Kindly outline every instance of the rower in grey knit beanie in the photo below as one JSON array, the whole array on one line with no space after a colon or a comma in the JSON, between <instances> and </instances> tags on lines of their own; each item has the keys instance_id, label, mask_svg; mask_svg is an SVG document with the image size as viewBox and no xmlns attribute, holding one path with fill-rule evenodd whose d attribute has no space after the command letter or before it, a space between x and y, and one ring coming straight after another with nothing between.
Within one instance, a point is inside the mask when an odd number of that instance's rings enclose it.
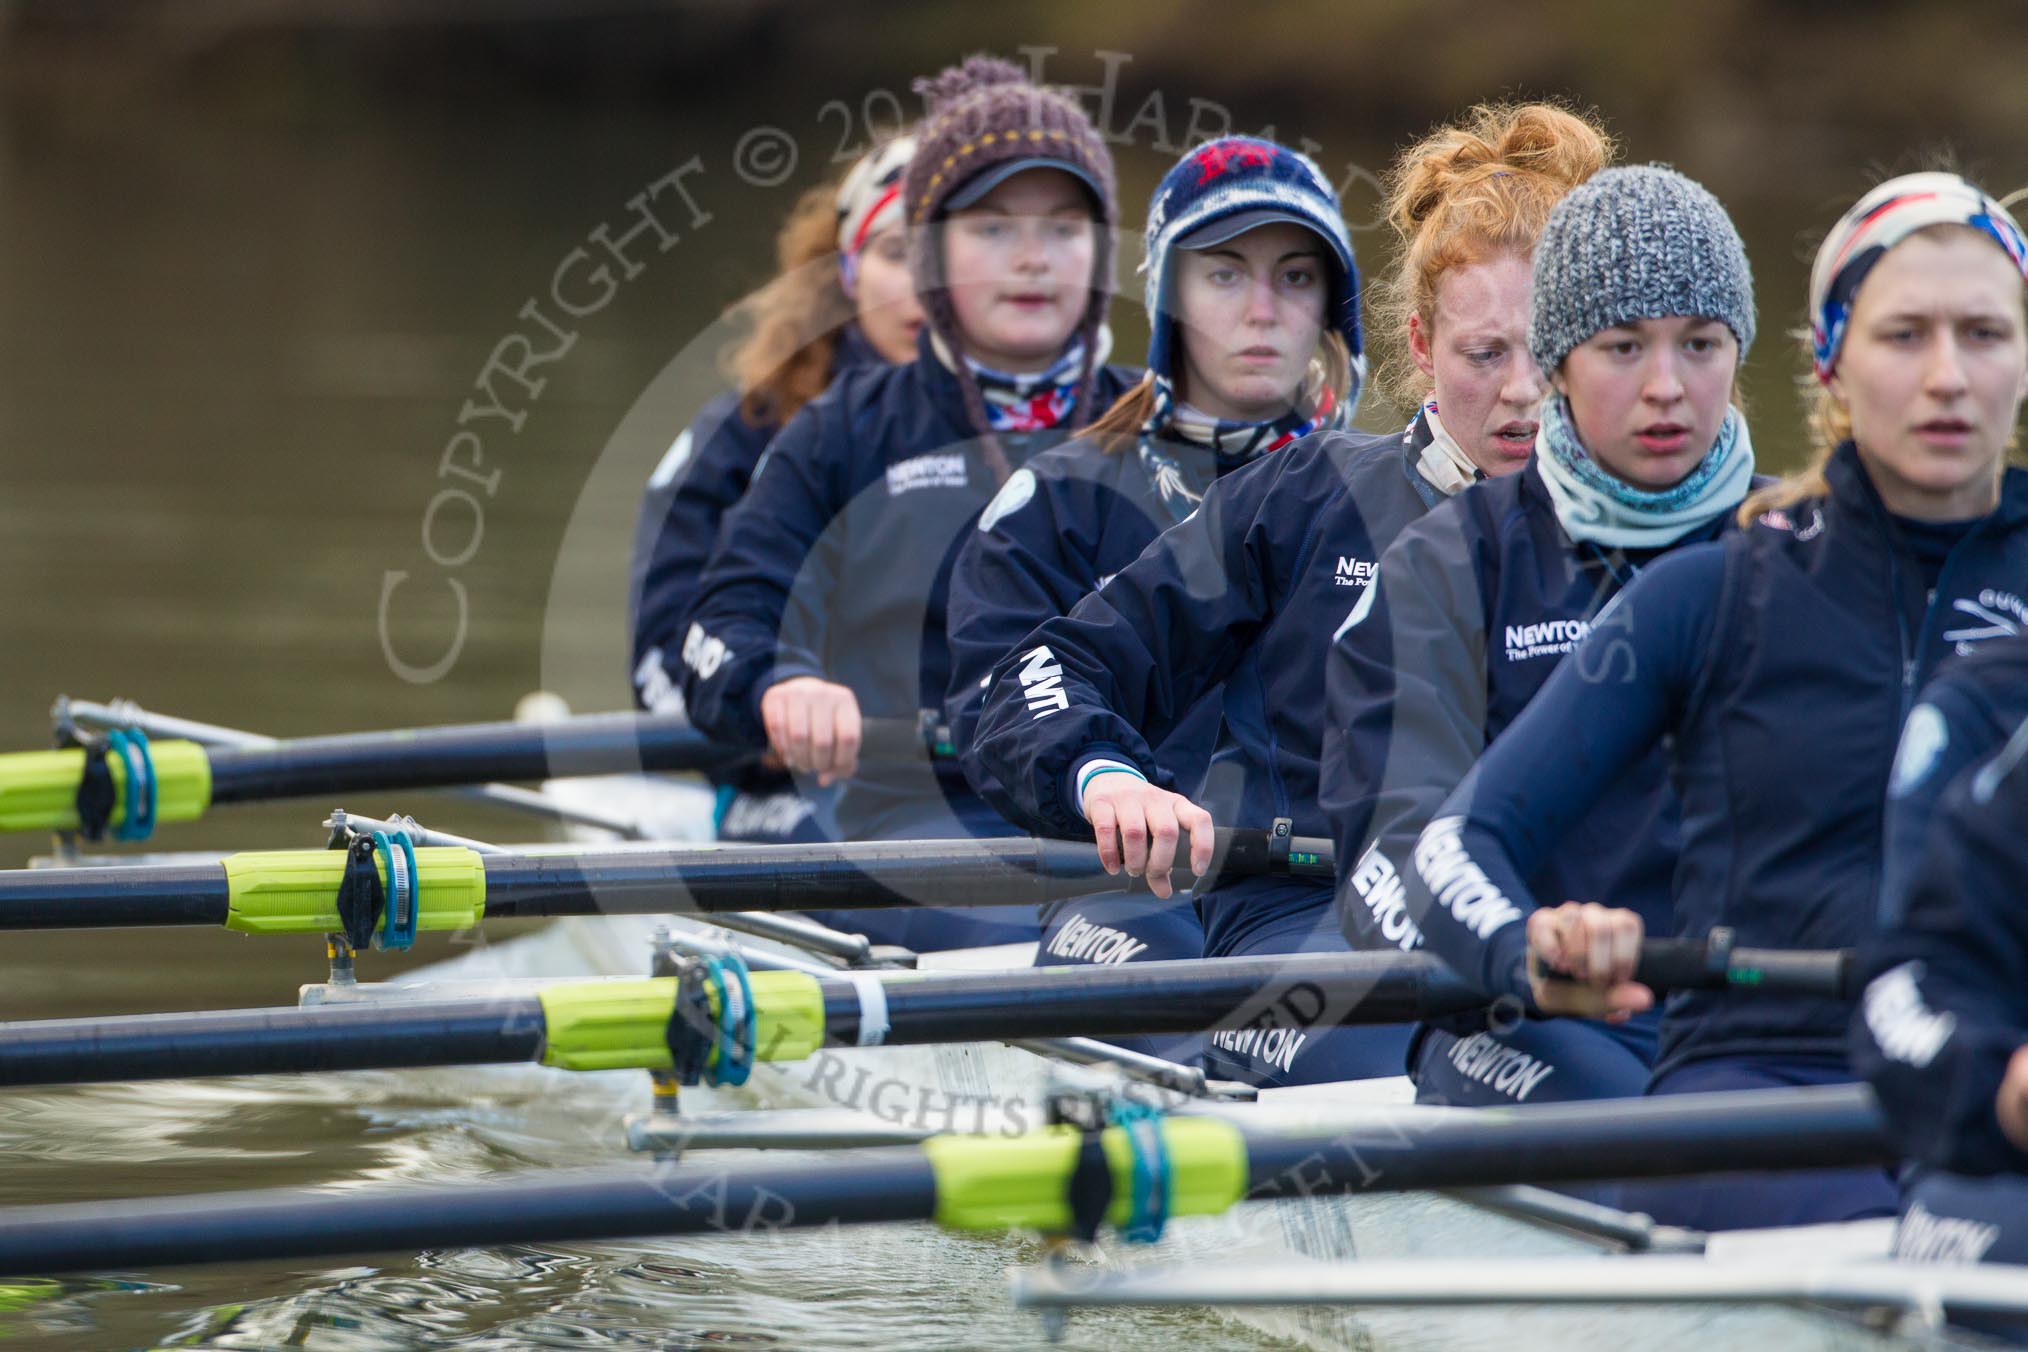
<instances>
[{"instance_id":1,"label":"rower in grey knit beanie","mask_svg":"<svg viewBox=\"0 0 2028 1352\"><path fill-rule=\"evenodd\" d=\"M1723 322L1736 337L1743 361L1757 331L1752 276L1742 242L1726 210L1706 188L1665 165L1653 164L1605 169L1566 195L1552 210L1534 250L1529 346L1543 373L1554 373L1571 350L1603 329L1645 318L1700 316Z\"/></svg>"}]
</instances>

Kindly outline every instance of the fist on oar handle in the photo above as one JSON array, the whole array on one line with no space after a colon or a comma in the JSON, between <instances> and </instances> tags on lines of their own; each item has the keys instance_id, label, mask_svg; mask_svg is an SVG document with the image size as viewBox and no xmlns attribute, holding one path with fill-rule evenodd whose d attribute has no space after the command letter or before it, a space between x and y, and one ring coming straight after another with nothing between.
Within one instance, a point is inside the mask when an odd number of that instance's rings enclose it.
<instances>
[{"instance_id":1,"label":"fist on oar handle","mask_svg":"<svg viewBox=\"0 0 2028 1352\"><path fill-rule=\"evenodd\" d=\"M1107 872L1146 878L1152 894L1165 899L1173 893L1171 874L1182 838L1189 840L1188 864L1192 872L1201 877L1209 871L1213 856L1213 823L1209 812L1184 797L1129 774L1107 774L1094 777L1083 790L1082 809L1094 832L1100 859Z\"/></svg>"},{"instance_id":2,"label":"fist on oar handle","mask_svg":"<svg viewBox=\"0 0 2028 1352\"><path fill-rule=\"evenodd\" d=\"M1641 916L1632 910L1572 901L1555 908L1539 908L1527 920L1529 981L1536 1004L1544 1013L1599 1018L1617 1024L1654 1005L1654 993L1633 979L1640 957L1644 928Z\"/></svg>"},{"instance_id":3,"label":"fist on oar handle","mask_svg":"<svg viewBox=\"0 0 2028 1352\"><path fill-rule=\"evenodd\" d=\"M817 774L821 786L827 787L856 773L863 732L862 716L855 694L850 688L810 676L785 679L769 687L762 696L761 712L771 751L792 771Z\"/></svg>"}]
</instances>

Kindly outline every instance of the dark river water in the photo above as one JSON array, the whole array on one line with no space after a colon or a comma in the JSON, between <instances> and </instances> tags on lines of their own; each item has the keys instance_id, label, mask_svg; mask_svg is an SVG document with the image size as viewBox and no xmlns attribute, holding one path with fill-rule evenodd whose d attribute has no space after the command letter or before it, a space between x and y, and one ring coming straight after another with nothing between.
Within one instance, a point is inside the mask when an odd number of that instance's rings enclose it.
<instances>
[{"instance_id":1,"label":"dark river water","mask_svg":"<svg viewBox=\"0 0 2028 1352\"><path fill-rule=\"evenodd\" d=\"M802 157L786 184L737 157L747 125L654 112L429 104L233 111L133 92L13 107L0 124L0 733L7 747L44 746L54 697L131 697L154 709L281 735L504 718L524 692L547 685L586 710L625 704L624 557L639 485L715 380L719 310L766 275L774 222L842 138L819 104L774 113ZM721 1242L543 1247L180 1270L88 1283L0 1316L0 1340L38 1348L1039 1346L1036 1326L1007 1307L1000 1272L1030 1248L911 1230L758 1248ZM361 1180L485 1179L502 1170L625 1160L615 1118L646 1098L639 1076L583 1089L552 1076L470 1075L128 1085L0 1095L0 1204ZM287 1003L323 970L318 942L132 931L11 936L0 953L0 1019ZM1780 468L1800 454L1782 330L1801 303L1800 230L1825 219L1815 187L1741 209L1767 303L1751 385L1763 464ZM510 840L534 829L503 814L420 793L396 799L236 808L158 833L160 849L317 845L327 809L408 810L451 829ZM1244 1334L1184 1318L1119 1317L1074 1325L1073 1348L1249 1345ZM571 271L576 316L555 303L552 284L577 250L622 237L644 192L661 223L626 246L638 270L602 291ZM1119 150L1131 217L1169 158L1142 142ZM1380 164L1386 148L1348 135L1325 156L1335 164ZM369 957L373 976L460 951L431 937L404 963ZM1136 302L1119 305L1120 355L1144 338ZM0 867L21 866L46 840L0 841Z\"/></svg>"}]
</instances>

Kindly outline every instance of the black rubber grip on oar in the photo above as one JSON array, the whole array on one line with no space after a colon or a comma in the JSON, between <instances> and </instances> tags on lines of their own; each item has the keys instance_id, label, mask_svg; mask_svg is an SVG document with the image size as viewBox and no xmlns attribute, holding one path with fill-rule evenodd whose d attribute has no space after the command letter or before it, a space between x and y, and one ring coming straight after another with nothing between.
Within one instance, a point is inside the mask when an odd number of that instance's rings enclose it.
<instances>
[{"instance_id":1,"label":"black rubber grip on oar","mask_svg":"<svg viewBox=\"0 0 2028 1352\"><path fill-rule=\"evenodd\" d=\"M1732 947L1732 930L1720 928L1712 931L1709 940L1679 939L1646 939L1642 943L1634 979L1656 991L1724 989L1726 985L1726 971Z\"/></svg>"},{"instance_id":2,"label":"black rubber grip on oar","mask_svg":"<svg viewBox=\"0 0 2028 1352\"><path fill-rule=\"evenodd\" d=\"M1658 992L1677 990L1722 990L1806 995L1834 999L1854 999L1857 993L1856 956L1853 950L1794 950L1737 948L1733 930L1717 926L1706 939L1660 939L1644 941L1634 979Z\"/></svg>"}]
</instances>

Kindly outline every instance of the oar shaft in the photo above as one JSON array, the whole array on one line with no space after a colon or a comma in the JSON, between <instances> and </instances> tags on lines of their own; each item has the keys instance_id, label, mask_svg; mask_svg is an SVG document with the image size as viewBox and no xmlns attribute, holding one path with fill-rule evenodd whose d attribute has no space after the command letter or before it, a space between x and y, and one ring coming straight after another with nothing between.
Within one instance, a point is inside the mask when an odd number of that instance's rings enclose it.
<instances>
[{"instance_id":1,"label":"oar shaft","mask_svg":"<svg viewBox=\"0 0 2028 1352\"><path fill-rule=\"evenodd\" d=\"M0 930L35 930L210 925L225 925L230 909L230 888L225 872L216 864L34 869L0 873Z\"/></svg>"},{"instance_id":2,"label":"oar shaft","mask_svg":"<svg viewBox=\"0 0 2028 1352\"><path fill-rule=\"evenodd\" d=\"M1055 1150L1039 1161L1032 1138L970 1143L943 1167L922 1147L871 1148L842 1161L739 1160L719 1165L665 1165L646 1170L599 1170L337 1194L295 1189L0 1209L0 1275L45 1274L395 1250L610 1239L706 1232L746 1236L800 1226L938 1218L968 1228L1003 1228L1002 1213L1017 1203L1025 1211L1067 1185L1066 1156ZM1530 1105L1494 1112L1406 1112L1397 1127L1363 1126L1330 1134L1280 1135L1242 1129L1250 1197L1294 1197L1513 1183L1680 1176L1706 1172L1890 1162L1879 1108L1863 1085L1578 1104Z\"/></svg>"},{"instance_id":3,"label":"oar shaft","mask_svg":"<svg viewBox=\"0 0 2028 1352\"><path fill-rule=\"evenodd\" d=\"M1116 886L1088 842L1013 837L996 839L758 845L546 854L487 853L463 873L483 867L483 917L532 918L601 914L774 912L907 906L966 907L1035 904ZM233 911L232 868L244 879L296 851L230 856L224 866L209 864L0 871L0 930L226 924ZM1330 869L1329 842L1294 838L1292 853L1272 848L1266 831L1220 829L1218 866L1228 876ZM424 904L442 887L429 865L422 870Z\"/></svg>"},{"instance_id":4,"label":"oar shaft","mask_svg":"<svg viewBox=\"0 0 2028 1352\"><path fill-rule=\"evenodd\" d=\"M40 1021L0 1025L0 1085L40 1085L233 1075L318 1072L524 1062L541 1058L546 1027L540 1001L530 997L430 1004L320 1006L312 1010L282 1008Z\"/></svg>"},{"instance_id":5,"label":"oar shaft","mask_svg":"<svg viewBox=\"0 0 2028 1352\"><path fill-rule=\"evenodd\" d=\"M1021 969L995 974L985 983L978 973L921 973L885 984L891 1043L1198 1032L1214 1028L1395 1023L1483 1008L1485 997L1427 954L1371 953L1305 954ZM826 983L827 1034L850 1046L860 1031L858 997L840 983Z\"/></svg>"},{"instance_id":6,"label":"oar shaft","mask_svg":"<svg viewBox=\"0 0 2028 1352\"><path fill-rule=\"evenodd\" d=\"M1116 886L1123 880L1106 874L1090 842L1011 837L985 840L940 840L751 846L599 854L486 856L486 915L505 918L604 913L723 912L879 908L916 905L955 908L1041 903ZM1230 877L1271 872L1264 831L1220 829L1218 836L1219 868ZM1322 868L1330 869L1329 842L1297 842L1321 846ZM1178 872L1178 883L1189 884L1188 872Z\"/></svg>"},{"instance_id":7,"label":"oar shaft","mask_svg":"<svg viewBox=\"0 0 2028 1352\"><path fill-rule=\"evenodd\" d=\"M1249 1136L1249 1179L1255 1197L1300 1196L1319 1191L1393 1191L1482 1186L1521 1181L1550 1184L1807 1167L1829 1168L1892 1163L1896 1157L1870 1087L1853 1084L1783 1090L1677 1095L1587 1103L1543 1104L1491 1114L1463 1113L1405 1119L1400 1126L1359 1127L1324 1138Z\"/></svg>"},{"instance_id":8,"label":"oar shaft","mask_svg":"<svg viewBox=\"0 0 2028 1352\"><path fill-rule=\"evenodd\" d=\"M857 1160L848 1172L826 1162L789 1163L764 1160L727 1171L685 1169L562 1171L538 1179L478 1180L423 1188L363 1190L341 1195L298 1189L0 1210L0 1275L146 1268L261 1258L302 1258L350 1253L606 1239L705 1232L755 1234L792 1226L927 1219L935 1210L936 1177L919 1150Z\"/></svg>"},{"instance_id":9,"label":"oar shaft","mask_svg":"<svg viewBox=\"0 0 2028 1352\"><path fill-rule=\"evenodd\" d=\"M1192 1032L1217 1027L1381 1024L1458 1012L1482 1003L1477 993L1428 956L1368 953L1303 955L916 975L883 982L887 1044L915 1044L1089 1035ZM550 1048L543 1001L529 998L330 1005L0 1024L0 1086L18 1086L221 1075L345 1071L540 1060ZM862 1009L860 990L844 979L819 982L826 1038L850 1047L860 1040ZM660 1021L628 1064L648 1066L662 1039Z\"/></svg>"},{"instance_id":10,"label":"oar shaft","mask_svg":"<svg viewBox=\"0 0 2028 1352\"><path fill-rule=\"evenodd\" d=\"M490 780L520 780L645 770L702 771L724 769L752 758L750 752L713 742L678 718L620 713L586 716L552 724L505 722L297 739L262 746L220 747L210 750L213 804L459 785Z\"/></svg>"}]
</instances>

